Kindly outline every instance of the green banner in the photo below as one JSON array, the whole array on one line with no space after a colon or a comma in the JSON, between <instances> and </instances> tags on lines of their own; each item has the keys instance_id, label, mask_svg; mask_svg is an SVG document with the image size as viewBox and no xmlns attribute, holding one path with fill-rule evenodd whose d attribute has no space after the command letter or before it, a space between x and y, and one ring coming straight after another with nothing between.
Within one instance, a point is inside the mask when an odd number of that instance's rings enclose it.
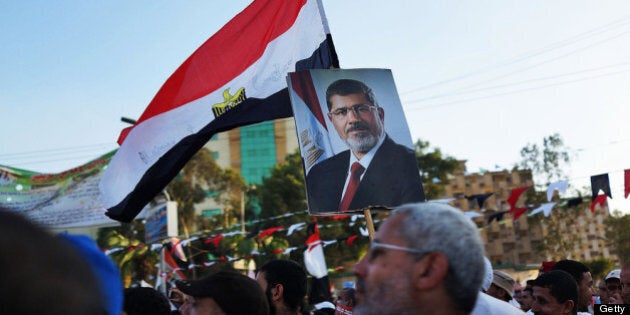
<instances>
[{"instance_id":1,"label":"green banner","mask_svg":"<svg viewBox=\"0 0 630 315\"><path fill-rule=\"evenodd\" d=\"M0 207L23 214L39 224L53 228L81 227L111 224L116 222L105 216L105 209L100 199L100 195L98 186L101 174L116 151L114 150L95 159L85 164L60 173L52 174L46 174L0 165Z\"/></svg>"}]
</instances>

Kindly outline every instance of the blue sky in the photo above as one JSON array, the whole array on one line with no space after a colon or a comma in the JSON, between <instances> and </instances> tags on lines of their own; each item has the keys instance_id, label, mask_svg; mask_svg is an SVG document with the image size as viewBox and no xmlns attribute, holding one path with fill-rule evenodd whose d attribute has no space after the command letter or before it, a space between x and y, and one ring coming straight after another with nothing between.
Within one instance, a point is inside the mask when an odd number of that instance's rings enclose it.
<instances>
[{"instance_id":1,"label":"blue sky","mask_svg":"<svg viewBox=\"0 0 630 315\"><path fill-rule=\"evenodd\" d=\"M590 186L589 176L604 173L610 174L614 206L630 211L628 203L615 203L623 198L623 169L630 168L630 125L627 121L630 108L630 1L542 0L522 1L500 0L474 1L365 1L323 0L324 6L342 68L390 68L393 72L413 139L423 138L454 157L468 160L469 171L511 167L520 160L519 151L526 143L540 142L544 136L558 132L576 155L567 178L574 187ZM59 172L81 164L113 149L120 129L126 127L119 117L137 118L169 75L202 43L250 1L4 1L0 3L0 135L0 164L44 172Z\"/></svg>"}]
</instances>

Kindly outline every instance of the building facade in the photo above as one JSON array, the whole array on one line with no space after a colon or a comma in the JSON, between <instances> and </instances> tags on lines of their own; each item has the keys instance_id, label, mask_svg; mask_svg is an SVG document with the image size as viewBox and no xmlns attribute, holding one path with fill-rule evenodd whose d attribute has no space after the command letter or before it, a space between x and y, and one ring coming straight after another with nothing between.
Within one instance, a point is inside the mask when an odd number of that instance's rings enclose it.
<instances>
[{"instance_id":1,"label":"building facade","mask_svg":"<svg viewBox=\"0 0 630 315\"><path fill-rule=\"evenodd\" d=\"M528 217L529 211L515 220L512 214L506 213L500 218L489 220L510 208L506 201L513 189L527 186L532 188L520 197L515 207L536 207L540 205L528 204L528 194L533 194L534 184L531 170L514 170L489 171L481 173L466 173L465 161L461 161L461 166L453 175L446 187L444 198L456 198L451 204L465 211L474 211L482 216L473 219L478 226L485 245L486 254L495 267L512 269L513 272L526 272L539 267L542 261L555 259L551 254L544 255L538 250L545 238L555 231L560 231L559 235L566 240L572 239L573 248L563 253L557 253L556 257L585 261L601 257L617 260L616 256L605 245L605 231L604 220L608 215L608 207L597 209L594 213L590 212L588 201L574 209L568 209L560 204L554 211L571 211L570 221L553 223L550 217L546 217L541 213ZM492 193L480 207L476 199L466 197ZM556 194L554 201L560 201Z\"/></svg>"},{"instance_id":2,"label":"building facade","mask_svg":"<svg viewBox=\"0 0 630 315\"><path fill-rule=\"evenodd\" d=\"M241 174L249 187L253 188L262 182L263 177L269 176L272 168L278 163L283 161L287 155L294 152L299 146L296 133L296 126L293 118L285 118L271 121L267 121L248 126L237 128L216 134L204 147L212 152L215 159L221 168L231 168ZM211 198L207 198L205 202L196 205L197 213L207 217L216 215L221 213L221 207L214 202Z\"/></svg>"}]
</instances>

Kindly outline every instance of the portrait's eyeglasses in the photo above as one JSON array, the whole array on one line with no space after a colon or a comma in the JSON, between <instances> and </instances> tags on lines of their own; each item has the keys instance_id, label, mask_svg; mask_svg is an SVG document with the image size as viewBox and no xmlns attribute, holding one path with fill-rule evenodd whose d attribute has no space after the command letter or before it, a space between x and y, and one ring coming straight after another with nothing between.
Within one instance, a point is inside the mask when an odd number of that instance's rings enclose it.
<instances>
[{"instance_id":1,"label":"portrait's eyeglasses","mask_svg":"<svg viewBox=\"0 0 630 315\"><path fill-rule=\"evenodd\" d=\"M331 114L336 118L344 118L348 115L348 111L351 110L357 115L366 114L370 112L375 106L374 105L364 104L357 104L350 107L343 107L336 109L329 114Z\"/></svg>"},{"instance_id":2,"label":"portrait's eyeglasses","mask_svg":"<svg viewBox=\"0 0 630 315\"><path fill-rule=\"evenodd\" d=\"M370 243L370 248L367 255L371 261L379 255L379 249L386 249L402 251L414 254L420 258L429 253L434 252L427 250L425 251L412 248L383 243L376 241Z\"/></svg>"},{"instance_id":3,"label":"portrait's eyeglasses","mask_svg":"<svg viewBox=\"0 0 630 315\"><path fill-rule=\"evenodd\" d=\"M620 291L622 290L622 286L620 285L610 284L612 285L607 285L607 290L611 291L615 291L619 290Z\"/></svg>"}]
</instances>

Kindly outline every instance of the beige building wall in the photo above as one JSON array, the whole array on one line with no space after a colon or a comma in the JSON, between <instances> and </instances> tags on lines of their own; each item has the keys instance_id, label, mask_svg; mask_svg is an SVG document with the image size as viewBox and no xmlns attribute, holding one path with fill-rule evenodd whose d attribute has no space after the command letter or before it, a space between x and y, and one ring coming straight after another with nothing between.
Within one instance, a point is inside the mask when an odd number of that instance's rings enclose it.
<instances>
[{"instance_id":1,"label":"beige building wall","mask_svg":"<svg viewBox=\"0 0 630 315\"><path fill-rule=\"evenodd\" d=\"M532 173L528 170L496 171L481 173L466 173L465 161L461 161L461 167L455 172L446 188L446 192L443 198L455 198L453 205L465 211L474 211L484 216L475 219L485 246L487 256L495 266L502 268L516 268L513 272L523 272L532 268L538 268L543 260L551 260L551 257L544 257L537 251L537 247L543 239L547 232L544 217L532 218L524 214L517 221L513 221L513 215L506 213L502 220L488 223L487 219L491 214L509 210L509 205L505 202L513 189L526 186L534 187ZM608 215L608 208L597 210L594 215L589 210L579 211L576 226L564 226L567 235L577 233L581 238L581 246L577 246L569 253L565 253L567 259L572 259L584 261L600 257L616 259L615 255L607 248L604 242L605 232L604 220ZM469 201L466 196L486 193L493 193L480 209L476 201ZM516 207L524 207L527 199L524 194L519 200ZM522 273L521 278L529 277L528 273Z\"/></svg>"}]
</instances>

